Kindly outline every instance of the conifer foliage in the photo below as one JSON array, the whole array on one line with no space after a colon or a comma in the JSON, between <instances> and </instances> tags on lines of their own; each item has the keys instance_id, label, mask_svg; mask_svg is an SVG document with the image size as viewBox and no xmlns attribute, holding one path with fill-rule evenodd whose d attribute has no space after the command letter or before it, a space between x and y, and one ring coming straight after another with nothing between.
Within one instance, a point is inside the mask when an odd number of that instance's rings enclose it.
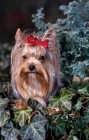
<instances>
[{"instance_id":1,"label":"conifer foliage","mask_svg":"<svg viewBox=\"0 0 89 140\"><path fill-rule=\"evenodd\" d=\"M57 19L56 23L54 24L48 23L44 23L44 19L43 8L39 9L37 14L36 15L32 15L33 20L32 20L35 24L39 31L43 32L48 28L53 26L56 30L58 34L58 40L61 45L62 66L62 72L70 76L76 75L82 78L83 78L88 75L89 75L89 37L89 0L78 0L76 1L70 2L68 6L63 5L58 8L61 10L62 10L64 15L66 15L66 18L64 19Z\"/></svg>"}]
</instances>

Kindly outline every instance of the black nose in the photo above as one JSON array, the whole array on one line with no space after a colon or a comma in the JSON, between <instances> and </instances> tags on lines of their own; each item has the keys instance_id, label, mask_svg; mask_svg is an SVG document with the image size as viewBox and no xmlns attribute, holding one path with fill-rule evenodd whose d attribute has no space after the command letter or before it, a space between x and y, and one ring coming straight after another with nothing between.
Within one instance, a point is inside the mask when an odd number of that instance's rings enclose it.
<instances>
[{"instance_id":1,"label":"black nose","mask_svg":"<svg viewBox=\"0 0 89 140\"><path fill-rule=\"evenodd\" d=\"M34 65L30 65L29 68L30 71L32 71L36 68L35 67Z\"/></svg>"}]
</instances>

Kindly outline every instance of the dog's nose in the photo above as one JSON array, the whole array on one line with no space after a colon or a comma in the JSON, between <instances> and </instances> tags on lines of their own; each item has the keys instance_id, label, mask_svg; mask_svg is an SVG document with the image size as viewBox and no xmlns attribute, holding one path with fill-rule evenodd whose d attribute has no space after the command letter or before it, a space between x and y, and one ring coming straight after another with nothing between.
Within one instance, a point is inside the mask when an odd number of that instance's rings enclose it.
<instances>
[{"instance_id":1,"label":"dog's nose","mask_svg":"<svg viewBox=\"0 0 89 140\"><path fill-rule=\"evenodd\" d=\"M32 71L36 68L35 67L34 65L30 65L29 68L30 71Z\"/></svg>"}]
</instances>

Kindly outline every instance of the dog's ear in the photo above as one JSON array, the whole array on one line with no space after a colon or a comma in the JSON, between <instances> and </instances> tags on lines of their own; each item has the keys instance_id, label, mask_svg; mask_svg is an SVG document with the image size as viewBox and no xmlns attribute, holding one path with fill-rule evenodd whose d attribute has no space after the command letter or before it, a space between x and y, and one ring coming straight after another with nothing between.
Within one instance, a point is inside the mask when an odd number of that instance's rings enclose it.
<instances>
[{"instance_id":1,"label":"dog's ear","mask_svg":"<svg viewBox=\"0 0 89 140\"><path fill-rule=\"evenodd\" d=\"M15 35L15 39L16 43L19 43L23 37L23 35L20 29L21 28L18 28Z\"/></svg>"},{"instance_id":2,"label":"dog's ear","mask_svg":"<svg viewBox=\"0 0 89 140\"><path fill-rule=\"evenodd\" d=\"M49 42L53 40L55 41L56 39L56 32L54 28L51 28L47 31L46 31L42 39L43 40L48 40Z\"/></svg>"},{"instance_id":3,"label":"dog's ear","mask_svg":"<svg viewBox=\"0 0 89 140\"><path fill-rule=\"evenodd\" d=\"M17 52L18 48L21 48L20 43L21 43L23 38L23 34L19 28L18 28L15 35L15 42L16 40L15 45L13 48L11 52L11 66L13 64L16 54L18 51Z\"/></svg>"}]
</instances>

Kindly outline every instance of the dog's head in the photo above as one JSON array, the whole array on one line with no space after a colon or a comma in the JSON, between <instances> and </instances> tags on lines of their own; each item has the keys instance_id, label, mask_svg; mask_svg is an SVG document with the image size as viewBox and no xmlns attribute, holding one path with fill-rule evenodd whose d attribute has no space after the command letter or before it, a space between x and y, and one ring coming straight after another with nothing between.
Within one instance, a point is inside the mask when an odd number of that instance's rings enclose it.
<instances>
[{"instance_id":1,"label":"dog's head","mask_svg":"<svg viewBox=\"0 0 89 140\"><path fill-rule=\"evenodd\" d=\"M53 92L56 92L56 88L58 87L60 83L59 76L59 58L56 46L56 33L54 29L52 28L46 32L42 38L39 38L38 35L28 35L21 32L19 28L17 31L15 37L16 43L13 49L12 48L11 59L11 81L14 94L18 99L21 96L23 99L28 100L29 98L37 100L38 100L39 97L39 102L41 102L40 100L41 98L45 98L50 94Z\"/></svg>"}]
</instances>

